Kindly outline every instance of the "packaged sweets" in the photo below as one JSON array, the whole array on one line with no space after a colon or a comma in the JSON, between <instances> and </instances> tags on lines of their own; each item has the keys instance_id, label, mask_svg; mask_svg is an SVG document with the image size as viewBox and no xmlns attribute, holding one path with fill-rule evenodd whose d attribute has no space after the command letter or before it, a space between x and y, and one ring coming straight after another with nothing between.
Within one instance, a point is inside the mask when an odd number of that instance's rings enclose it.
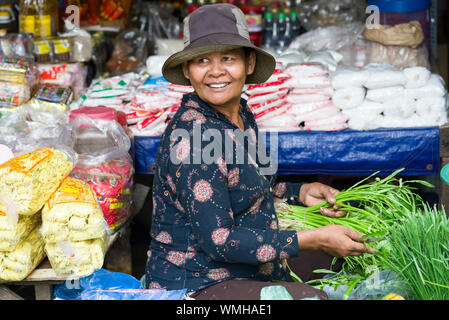
<instances>
[{"instance_id":1,"label":"packaged sweets","mask_svg":"<svg viewBox=\"0 0 449 320\"><path fill-rule=\"evenodd\" d=\"M45 203L56 190L62 181L71 171L74 166L75 155L53 148L41 148L28 153L14 158L0 165L0 211L2 215L7 215L13 210L19 215L33 215L43 207Z\"/></svg>"},{"instance_id":2,"label":"packaged sweets","mask_svg":"<svg viewBox=\"0 0 449 320\"><path fill-rule=\"evenodd\" d=\"M33 97L29 102L34 108L44 110L48 110L55 109L63 112L68 110L68 105L71 101L73 97L73 93L71 88L67 87L57 87L42 85Z\"/></svg>"},{"instance_id":3,"label":"packaged sweets","mask_svg":"<svg viewBox=\"0 0 449 320\"><path fill-rule=\"evenodd\" d=\"M71 45L72 39L68 37L50 37L48 38L39 38L34 41L34 53L37 63L54 63L71 62Z\"/></svg>"},{"instance_id":4,"label":"packaged sweets","mask_svg":"<svg viewBox=\"0 0 449 320\"><path fill-rule=\"evenodd\" d=\"M83 181L72 177L66 177L58 188L52 195L45 205L42 210L42 225L41 232L46 242L57 242L66 240L75 241L80 241L104 237L107 228L101 208L97 202L95 194L89 185Z\"/></svg>"},{"instance_id":5,"label":"packaged sweets","mask_svg":"<svg viewBox=\"0 0 449 320\"><path fill-rule=\"evenodd\" d=\"M39 231L39 226L37 226L27 235L12 252L0 252L0 279L8 281L20 281L26 278L40 263L44 259L46 254L44 249L45 243Z\"/></svg>"},{"instance_id":6,"label":"packaged sweets","mask_svg":"<svg viewBox=\"0 0 449 320\"><path fill-rule=\"evenodd\" d=\"M104 217L110 229L113 230L121 226L131 214L132 198L131 192L132 188L133 168L131 161L125 156L119 157L102 162L98 161L94 164L91 158L89 165L88 161L83 161L83 156L75 169L72 171L71 175L87 182L92 188L96 195L99 204L103 212Z\"/></svg>"},{"instance_id":7,"label":"packaged sweets","mask_svg":"<svg viewBox=\"0 0 449 320\"><path fill-rule=\"evenodd\" d=\"M24 57L22 58L12 57L12 58L0 56L0 107L15 107L24 103L30 99L31 94L35 87L38 81L38 70L33 60Z\"/></svg>"}]
</instances>

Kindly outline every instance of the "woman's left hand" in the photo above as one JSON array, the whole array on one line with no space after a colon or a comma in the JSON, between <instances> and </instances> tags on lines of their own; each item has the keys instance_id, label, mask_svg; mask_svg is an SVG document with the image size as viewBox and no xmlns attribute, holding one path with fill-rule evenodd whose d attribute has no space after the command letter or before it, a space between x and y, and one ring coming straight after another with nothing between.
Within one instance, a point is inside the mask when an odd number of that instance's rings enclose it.
<instances>
[{"instance_id":1,"label":"woman's left hand","mask_svg":"<svg viewBox=\"0 0 449 320\"><path fill-rule=\"evenodd\" d=\"M323 201L326 201L333 206L329 208L320 207L321 214L326 216L333 217L342 217L346 215L346 211L341 210L335 203L336 201L335 197L340 191L331 187L318 182L314 182L312 183L306 183L302 185L300 190L299 199L303 204L309 207L317 204Z\"/></svg>"}]
</instances>

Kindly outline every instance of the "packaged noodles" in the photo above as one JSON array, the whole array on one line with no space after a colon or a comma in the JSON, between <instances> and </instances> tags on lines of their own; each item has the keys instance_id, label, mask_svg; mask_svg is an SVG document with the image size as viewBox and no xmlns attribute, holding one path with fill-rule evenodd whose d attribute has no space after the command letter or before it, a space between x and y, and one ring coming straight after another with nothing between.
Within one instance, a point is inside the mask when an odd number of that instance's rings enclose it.
<instances>
[{"instance_id":1,"label":"packaged noodles","mask_svg":"<svg viewBox=\"0 0 449 320\"><path fill-rule=\"evenodd\" d=\"M4 216L25 215L33 215L42 208L45 203L56 190L62 181L71 171L74 166L74 157L68 153L54 148L41 148L28 153L14 158L0 165L0 215Z\"/></svg>"},{"instance_id":2,"label":"packaged noodles","mask_svg":"<svg viewBox=\"0 0 449 320\"><path fill-rule=\"evenodd\" d=\"M89 275L103 266L107 245L106 237L82 241L71 241L47 242L45 245L45 250L52 267L56 274L62 276L83 277Z\"/></svg>"},{"instance_id":3,"label":"packaged noodles","mask_svg":"<svg viewBox=\"0 0 449 320\"><path fill-rule=\"evenodd\" d=\"M14 251L6 253L0 252L0 279L8 281L20 281L26 278L40 263L45 257L45 252L44 248L45 244L43 239L39 231L39 227L35 227L28 235L25 239L21 241Z\"/></svg>"},{"instance_id":4,"label":"packaged noodles","mask_svg":"<svg viewBox=\"0 0 449 320\"><path fill-rule=\"evenodd\" d=\"M0 251L1 253L14 251L18 245L36 226L40 225L41 218L39 214L35 214L31 216L19 216L17 222L12 222L6 216L0 216Z\"/></svg>"},{"instance_id":5,"label":"packaged noodles","mask_svg":"<svg viewBox=\"0 0 449 320\"><path fill-rule=\"evenodd\" d=\"M42 225L41 232L46 242L59 242L67 240L74 241L79 241L100 238L104 236L108 228L104 218L102 210L91 187L84 181L71 177L67 177L62 182L60 186L43 207L42 212Z\"/></svg>"}]
</instances>

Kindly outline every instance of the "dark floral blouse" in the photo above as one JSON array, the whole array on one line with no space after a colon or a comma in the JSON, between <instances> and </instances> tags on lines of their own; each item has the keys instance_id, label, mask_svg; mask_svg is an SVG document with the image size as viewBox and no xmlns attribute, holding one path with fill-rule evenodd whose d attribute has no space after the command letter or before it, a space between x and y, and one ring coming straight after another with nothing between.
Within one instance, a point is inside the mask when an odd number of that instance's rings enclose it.
<instances>
[{"instance_id":1,"label":"dark floral blouse","mask_svg":"<svg viewBox=\"0 0 449 320\"><path fill-rule=\"evenodd\" d=\"M275 175L262 175L258 154L252 156L248 143L243 143L243 149L239 149L242 140L236 139L232 132L243 132L223 114L214 110L194 93L185 94L180 107L162 136L157 155L157 167L153 184L153 206L151 235L152 239L148 253L145 278L147 288L184 289L195 291L229 279L246 278L264 281L287 280L285 259L299 255L296 232L279 230L274 205L274 196L297 201L301 183L275 183ZM248 137L257 144L258 129L255 120L244 99L241 99L240 111ZM214 146L219 147L212 161L204 161L205 155L210 154L211 139L209 135L214 136ZM238 161L238 150L244 150L245 161ZM217 137L218 132L223 139ZM227 141L231 141L231 149Z\"/></svg>"}]
</instances>

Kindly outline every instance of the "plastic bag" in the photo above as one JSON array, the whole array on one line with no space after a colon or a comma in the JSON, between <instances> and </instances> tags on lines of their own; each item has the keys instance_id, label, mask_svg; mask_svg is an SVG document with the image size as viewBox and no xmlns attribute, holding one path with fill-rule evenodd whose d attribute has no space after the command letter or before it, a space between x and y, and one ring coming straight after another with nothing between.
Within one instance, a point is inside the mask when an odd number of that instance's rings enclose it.
<instances>
[{"instance_id":1,"label":"plastic bag","mask_svg":"<svg viewBox=\"0 0 449 320\"><path fill-rule=\"evenodd\" d=\"M28 104L25 104L16 109L12 109L8 116L0 118L0 143L8 146L13 152L15 157L32 151L41 147L66 145L67 130L66 126L67 122L67 114L56 110L39 110Z\"/></svg>"},{"instance_id":2,"label":"plastic bag","mask_svg":"<svg viewBox=\"0 0 449 320\"><path fill-rule=\"evenodd\" d=\"M27 237L29 233L41 223L40 214L35 214L31 216L18 216L16 221L7 216L0 216L0 252L10 252L16 249L16 248L23 239Z\"/></svg>"},{"instance_id":3,"label":"plastic bag","mask_svg":"<svg viewBox=\"0 0 449 320\"><path fill-rule=\"evenodd\" d=\"M81 114L72 119L70 123L70 128L74 149L79 152L79 160L71 175L86 182L93 190L101 207L104 217L110 229L114 230L121 226L131 214L132 206L132 194L134 171L133 162L129 152L131 145L130 139L120 124L114 120L95 118L91 118L87 115Z\"/></svg>"},{"instance_id":4,"label":"plastic bag","mask_svg":"<svg viewBox=\"0 0 449 320\"><path fill-rule=\"evenodd\" d=\"M71 177L67 177L61 183L57 190L53 193L44 206L42 210L42 225L41 232L46 242L57 242L66 240L75 241L79 241L100 238L104 236L107 228L101 209L96 199L96 195L90 186L84 181Z\"/></svg>"},{"instance_id":5,"label":"plastic bag","mask_svg":"<svg viewBox=\"0 0 449 320\"><path fill-rule=\"evenodd\" d=\"M120 33L116 38L112 56L106 63L107 70L112 74L119 74L136 70L140 67L144 68L145 60L147 57L147 37L144 32L134 28L128 28Z\"/></svg>"},{"instance_id":6,"label":"plastic bag","mask_svg":"<svg viewBox=\"0 0 449 320\"><path fill-rule=\"evenodd\" d=\"M38 82L38 71L33 59L22 57L23 58L14 57L8 58L1 55L0 60L0 107L13 107L18 106L26 102L30 98L33 91Z\"/></svg>"},{"instance_id":7,"label":"plastic bag","mask_svg":"<svg viewBox=\"0 0 449 320\"><path fill-rule=\"evenodd\" d=\"M77 27L67 20L64 20L64 24L66 32L60 35L63 37L70 37L72 42L71 45L71 61L76 62L86 62L90 60L92 56L93 49L92 42L92 37L89 32L86 31Z\"/></svg>"},{"instance_id":8,"label":"plastic bag","mask_svg":"<svg viewBox=\"0 0 449 320\"><path fill-rule=\"evenodd\" d=\"M173 49L163 45L170 44L170 41L164 41L167 40L179 40L182 33L182 26L178 18L173 15L173 6L169 3L147 3L145 10L148 27L146 28L147 32L149 48L149 52L156 54L166 54L173 51ZM174 41L170 47L178 47L180 42Z\"/></svg>"},{"instance_id":9,"label":"plastic bag","mask_svg":"<svg viewBox=\"0 0 449 320\"><path fill-rule=\"evenodd\" d=\"M18 33L9 33L0 37L0 55L6 57L24 57L34 59L33 52L33 43L34 39L33 34L27 33L28 34Z\"/></svg>"},{"instance_id":10,"label":"plastic bag","mask_svg":"<svg viewBox=\"0 0 449 320\"><path fill-rule=\"evenodd\" d=\"M40 263L45 258L44 243L37 226L30 232L27 235L12 252L5 252L7 253L0 252L0 279L11 281L20 281L27 277Z\"/></svg>"},{"instance_id":11,"label":"plastic bag","mask_svg":"<svg viewBox=\"0 0 449 320\"><path fill-rule=\"evenodd\" d=\"M86 276L91 274L102 267L104 263L104 259L107 248L107 241L106 237L81 241L70 241L48 242L45 243L45 251L52 267L56 274L61 276L80 277Z\"/></svg>"},{"instance_id":12,"label":"plastic bag","mask_svg":"<svg viewBox=\"0 0 449 320\"><path fill-rule=\"evenodd\" d=\"M346 300L382 300L389 294L394 294L402 297L406 299L410 298L410 290L403 280L397 274L390 270L382 270L374 273L366 279L360 282L348 293L349 285L341 285L336 288L326 285L323 288L330 300L342 300L346 293Z\"/></svg>"},{"instance_id":13,"label":"plastic bag","mask_svg":"<svg viewBox=\"0 0 449 320\"><path fill-rule=\"evenodd\" d=\"M288 49L291 50L300 50L309 54L316 51L327 50L337 51L347 45L353 43L358 39L365 27L364 23L358 22L354 22L352 23L338 25L334 25L326 27L320 27L312 30L301 35L291 42Z\"/></svg>"},{"instance_id":14,"label":"plastic bag","mask_svg":"<svg viewBox=\"0 0 449 320\"><path fill-rule=\"evenodd\" d=\"M45 203L56 190L61 182L72 170L76 162L76 154L68 148L61 146L53 148L40 148L28 153L14 158L0 165L0 212L7 215L33 215L43 207Z\"/></svg>"},{"instance_id":15,"label":"plastic bag","mask_svg":"<svg viewBox=\"0 0 449 320\"><path fill-rule=\"evenodd\" d=\"M430 69L430 64L427 50L424 44L415 48L404 46L395 46L391 45L389 46L371 41L367 41L367 50L366 63L381 63L390 64L399 69L414 66L422 66Z\"/></svg>"},{"instance_id":16,"label":"plastic bag","mask_svg":"<svg viewBox=\"0 0 449 320\"><path fill-rule=\"evenodd\" d=\"M356 21L363 21L365 17L365 7L360 1L348 0L338 0L334 1L320 0L313 0L311 1L305 1L299 5L299 19L301 23L307 30L311 30L320 27L331 25L355 22Z\"/></svg>"},{"instance_id":17,"label":"plastic bag","mask_svg":"<svg viewBox=\"0 0 449 320\"><path fill-rule=\"evenodd\" d=\"M373 25L369 28L365 28L363 35L365 39L387 45L410 47L415 48L422 44L424 40L424 36L422 28L420 22L415 20L410 22L406 23L397 24L393 26L387 25Z\"/></svg>"},{"instance_id":18,"label":"plastic bag","mask_svg":"<svg viewBox=\"0 0 449 320\"><path fill-rule=\"evenodd\" d=\"M130 275L123 273L109 271L101 268L90 275L68 283L56 285L54 291L53 299L58 300L180 300L184 299L186 293L186 289L177 290L147 289L141 289L141 282Z\"/></svg>"}]
</instances>

